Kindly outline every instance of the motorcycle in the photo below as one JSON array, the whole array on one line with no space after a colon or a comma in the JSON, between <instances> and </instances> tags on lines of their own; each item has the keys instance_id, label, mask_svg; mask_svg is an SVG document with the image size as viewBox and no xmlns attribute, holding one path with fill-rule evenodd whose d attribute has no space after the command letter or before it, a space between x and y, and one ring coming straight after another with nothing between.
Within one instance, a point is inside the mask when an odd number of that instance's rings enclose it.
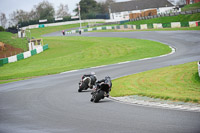
<instances>
[{"instance_id":1,"label":"motorcycle","mask_svg":"<svg viewBox=\"0 0 200 133\"><path fill-rule=\"evenodd\" d=\"M93 73L89 75L83 75L83 77L82 77L80 82L79 83L79 87L78 92L80 92L84 90L88 90L86 89L91 88L92 89L95 84L96 80L96 76L94 72L94 75Z\"/></svg>"},{"instance_id":2,"label":"motorcycle","mask_svg":"<svg viewBox=\"0 0 200 133\"><path fill-rule=\"evenodd\" d=\"M91 94L92 95L91 102L97 103L98 102L102 99L105 99L103 98L110 96L108 94L110 91L110 85L106 83L102 83L98 84L96 88Z\"/></svg>"}]
</instances>

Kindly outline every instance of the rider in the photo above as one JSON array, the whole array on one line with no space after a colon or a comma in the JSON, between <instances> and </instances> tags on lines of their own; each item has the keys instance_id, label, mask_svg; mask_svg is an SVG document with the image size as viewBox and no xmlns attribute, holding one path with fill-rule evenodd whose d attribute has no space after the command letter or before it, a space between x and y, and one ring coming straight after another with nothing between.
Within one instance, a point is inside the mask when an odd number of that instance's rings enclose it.
<instances>
[{"instance_id":1,"label":"rider","mask_svg":"<svg viewBox=\"0 0 200 133\"><path fill-rule=\"evenodd\" d=\"M111 78L108 76L105 77L105 78L96 82L97 83L97 87L98 86L102 83L108 84L109 86L109 90L106 94L106 97L109 97L109 92L111 91L112 85Z\"/></svg>"},{"instance_id":2,"label":"rider","mask_svg":"<svg viewBox=\"0 0 200 133\"><path fill-rule=\"evenodd\" d=\"M64 30L62 31L63 35L65 35L65 31Z\"/></svg>"},{"instance_id":3,"label":"rider","mask_svg":"<svg viewBox=\"0 0 200 133\"><path fill-rule=\"evenodd\" d=\"M88 85L92 90L93 86L94 85L95 85L96 80L97 80L95 72L91 72L90 74L84 74L82 78L83 79L87 77L90 77L91 81L91 82L88 83Z\"/></svg>"}]
</instances>

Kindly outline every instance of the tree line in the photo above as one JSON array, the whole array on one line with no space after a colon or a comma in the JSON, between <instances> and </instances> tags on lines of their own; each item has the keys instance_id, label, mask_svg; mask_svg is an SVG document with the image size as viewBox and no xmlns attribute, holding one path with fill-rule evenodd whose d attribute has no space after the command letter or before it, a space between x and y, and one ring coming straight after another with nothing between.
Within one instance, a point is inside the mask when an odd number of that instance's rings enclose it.
<instances>
[{"instance_id":1,"label":"tree line","mask_svg":"<svg viewBox=\"0 0 200 133\"><path fill-rule=\"evenodd\" d=\"M5 28L7 24L9 27L14 26L19 26L21 27L33 24L38 24L40 19L41 20L47 19L48 21L48 23L55 22L55 18L63 18L62 22L63 21L70 21L71 19L71 14L69 14L68 7L68 5L66 4L60 4L57 11L54 9L53 4L47 1L42 1L44 2L41 2L36 5L34 5L30 12L25 11L21 9L19 10L14 11L10 14L9 15L9 22L4 12L0 13L0 22L2 27ZM109 11L108 6L112 3L116 2L114 1L116 0L106 0L102 2L98 2L94 0L82 0L79 2L80 8L81 18L84 19L94 19L99 17L100 18L106 18L106 13L108 17ZM78 3L77 5L77 9L76 7L73 11L78 15L79 10L78 9Z\"/></svg>"}]
</instances>

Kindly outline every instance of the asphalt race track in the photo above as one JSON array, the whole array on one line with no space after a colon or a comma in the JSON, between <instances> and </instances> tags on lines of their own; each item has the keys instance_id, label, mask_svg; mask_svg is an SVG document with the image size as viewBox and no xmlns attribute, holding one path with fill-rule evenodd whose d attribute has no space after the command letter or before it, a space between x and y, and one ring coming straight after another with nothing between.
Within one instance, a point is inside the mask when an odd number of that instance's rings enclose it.
<instances>
[{"instance_id":1,"label":"asphalt race track","mask_svg":"<svg viewBox=\"0 0 200 133\"><path fill-rule=\"evenodd\" d=\"M151 59L121 63L116 64L66 72L59 74L47 76L6 84L0 84L0 133L81 133L162 133L200 133L200 112L195 112L158 108L134 105L122 104L107 98L97 103L91 103L90 101L91 95L89 90L78 94L78 83L82 75L92 71L96 72L98 79L100 79L107 75L111 76L112 79L123 76L136 73L167 66L181 64L200 60L200 31L142 31L140 32L133 32L95 33L93 32L83 33L82 36L115 37L139 38L158 41L171 46L176 49L175 53L170 55ZM44 36L57 36L62 35L61 32L57 32ZM70 37L74 35L66 35Z\"/></svg>"}]
</instances>

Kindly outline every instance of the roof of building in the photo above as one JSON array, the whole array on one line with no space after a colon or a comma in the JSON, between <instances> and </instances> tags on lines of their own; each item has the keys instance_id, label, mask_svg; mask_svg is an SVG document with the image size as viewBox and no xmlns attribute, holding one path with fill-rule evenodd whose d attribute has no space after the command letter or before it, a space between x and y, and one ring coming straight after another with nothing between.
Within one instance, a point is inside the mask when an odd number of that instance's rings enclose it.
<instances>
[{"instance_id":1,"label":"roof of building","mask_svg":"<svg viewBox=\"0 0 200 133\"><path fill-rule=\"evenodd\" d=\"M120 2L114 3L110 5L111 11L112 13L117 12L130 11L137 10L141 10L154 8L167 7L171 7L173 6L169 1L165 0L131 0L133 1Z\"/></svg>"}]
</instances>

